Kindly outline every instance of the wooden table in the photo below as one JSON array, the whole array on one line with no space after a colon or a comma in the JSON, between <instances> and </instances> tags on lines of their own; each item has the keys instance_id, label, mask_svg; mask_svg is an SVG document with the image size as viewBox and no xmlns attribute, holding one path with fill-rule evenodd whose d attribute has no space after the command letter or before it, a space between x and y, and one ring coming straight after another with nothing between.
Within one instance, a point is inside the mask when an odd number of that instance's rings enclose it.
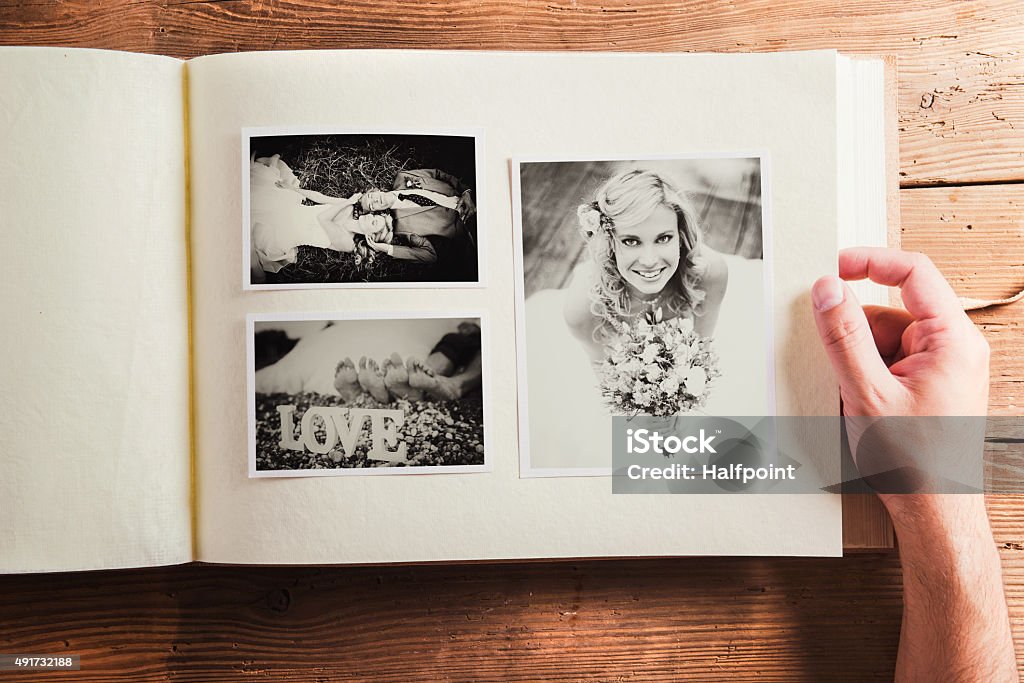
<instances>
[{"instance_id":1,"label":"wooden table","mask_svg":"<svg viewBox=\"0 0 1024 683\"><path fill-rule=\"evenodd\" d=\"M0 578L0 652L79 653L82 671L30 677L34 680L274 680L477 681L860 680L892 678L901 612L901 578L895 554L859 554L840 559L688 559L376 568L245 568L199 567ZM119 0L98 3L6 0L0 4L0 44L68 45L150 52L185 58L213 52L309 48L424 48L727 51L759 51L834 47L850 53L899 55L900 204L903 245L930 254L962 295L987 298L1007 297L1024 283L1024 3L999 0L964 1L751 0L694 2L559 0L508 3L474 0L439 2L138 2ZM1016 414L1024 402L1023 303L974 314L993 347L991 413ZM1024 500L992 496L989 508L1020 654L1024 647ZM31 678L2 672L3 682Z\"/></svg>"}]
</instances>

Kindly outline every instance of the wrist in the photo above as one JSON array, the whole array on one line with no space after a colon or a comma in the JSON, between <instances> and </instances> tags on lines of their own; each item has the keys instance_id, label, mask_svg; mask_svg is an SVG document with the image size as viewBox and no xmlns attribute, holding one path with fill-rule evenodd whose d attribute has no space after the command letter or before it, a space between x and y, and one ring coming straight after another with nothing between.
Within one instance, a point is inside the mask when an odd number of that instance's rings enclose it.
<instances>
[{"instance_id":1,"label":"wrist","mask_svg":"<svg viewBox=\"0 0 1024 683\"><path fill-rule=\"evenodd\" d=\"M920 543L933 547L947 539L959 543L969 542L974 539L981 539L987 544L991 542L991 534L983 496L978 494L890 494L879 496L891 517L901 548L911 548Z\"/></svg>"}]
</instances>

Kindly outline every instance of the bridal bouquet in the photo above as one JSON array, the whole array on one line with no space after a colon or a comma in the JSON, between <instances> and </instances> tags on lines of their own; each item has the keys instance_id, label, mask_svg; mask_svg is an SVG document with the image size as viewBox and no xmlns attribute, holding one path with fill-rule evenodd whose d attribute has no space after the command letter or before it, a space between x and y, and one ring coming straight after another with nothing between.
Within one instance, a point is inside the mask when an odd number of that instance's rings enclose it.
<instances>
[{"instance_id":1,"label":"bridal bouquet","mask_svg":"<svg viewBox=\"0 0 1024 683\"><path fill-rule=\"evenodd\" d=\"M693 320L686 318L663 320L659 311L632 326L622 323L617 325L619 339L610 347L602 368L600 385L601 393L609 407L620 414L667 416L681 414L703 406L709 397L712 382L721 374L718 368L718 357L710 340L702 337L693 330Z\"/></svg>"}]
</instances>

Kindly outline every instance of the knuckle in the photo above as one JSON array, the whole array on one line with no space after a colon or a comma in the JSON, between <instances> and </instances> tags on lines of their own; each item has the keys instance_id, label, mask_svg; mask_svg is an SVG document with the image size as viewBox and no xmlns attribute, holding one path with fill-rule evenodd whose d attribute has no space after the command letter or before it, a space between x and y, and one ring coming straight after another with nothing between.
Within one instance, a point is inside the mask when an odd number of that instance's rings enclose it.
<instances>
[{"instance_id":1,"label":"knuckle","mask_svg":"<svg viewBox=\"0 0 1024 683\"><path fill-rule=\"evenodd\" d=\"M864 327L856 322L846 319L841 319L826 327L822 334L823 341L828 348L839 351L846 351L862 343L864 338Z\"/></svg>"},{"instance_id":2,"label":"knuckle","mask_svg":"<svg viewBox=\"0 0 1024 683\"><path fill-rule=\"evenodd\" d=\"M920 267L933 267L934 264L930 257L924 253L919 251L910 252L911 263L915 268Z\"/></svg>"}]
</instances>

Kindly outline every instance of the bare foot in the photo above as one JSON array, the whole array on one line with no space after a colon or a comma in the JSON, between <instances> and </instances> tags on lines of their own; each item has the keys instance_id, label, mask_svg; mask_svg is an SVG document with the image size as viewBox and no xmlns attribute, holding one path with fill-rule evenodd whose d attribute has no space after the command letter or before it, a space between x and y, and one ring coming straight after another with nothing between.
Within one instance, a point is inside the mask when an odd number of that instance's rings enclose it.
<instances>
[{"instance_id":1,"label":"bare foot","mask_svg":"<svg viewBox=\"0 0 1024 683\"><path fill-rule=\"evenodd\" d=\"M346 403L354 402L362 393L354 363L348 356L337 365L334 386Z\"/></svg>"},{"instance_id":2,"label":"bare foot","mask_svg":"<svg viewBox=\"0 0 1024 683\"><path fill-rule=\"evenodd\" d=\"M404 399L417 401L423 399L423 391L410 386L408 369L398 354L394 353L382 362L382 369L384 373L384 383L387 389L393 396Z\"/></svg>"},{"instance_id":3,"label":"bare foot","mask_svg":"<svg viewBox=\"0 0 1024 683\"><path fill-rule=\"evenodd\" d=\"M431 397L438 400L454 400L460 397L457 385L448 377L437 375L417 359L410 358L408 364L409 384L414 388L424 391Z\"/></svg>"},{"instance_id":4,"label":"bare foot","mask_svg":"<svg viewBox=\"0 0 1024 683\"><path fill-rule=\"evenodd\" d=\"M361 387L375 399L386 404L391 401L391 397L384 383L384 377L376 361L362 356L359 362L358 382Z\"/></svg>"}]
</instances>

